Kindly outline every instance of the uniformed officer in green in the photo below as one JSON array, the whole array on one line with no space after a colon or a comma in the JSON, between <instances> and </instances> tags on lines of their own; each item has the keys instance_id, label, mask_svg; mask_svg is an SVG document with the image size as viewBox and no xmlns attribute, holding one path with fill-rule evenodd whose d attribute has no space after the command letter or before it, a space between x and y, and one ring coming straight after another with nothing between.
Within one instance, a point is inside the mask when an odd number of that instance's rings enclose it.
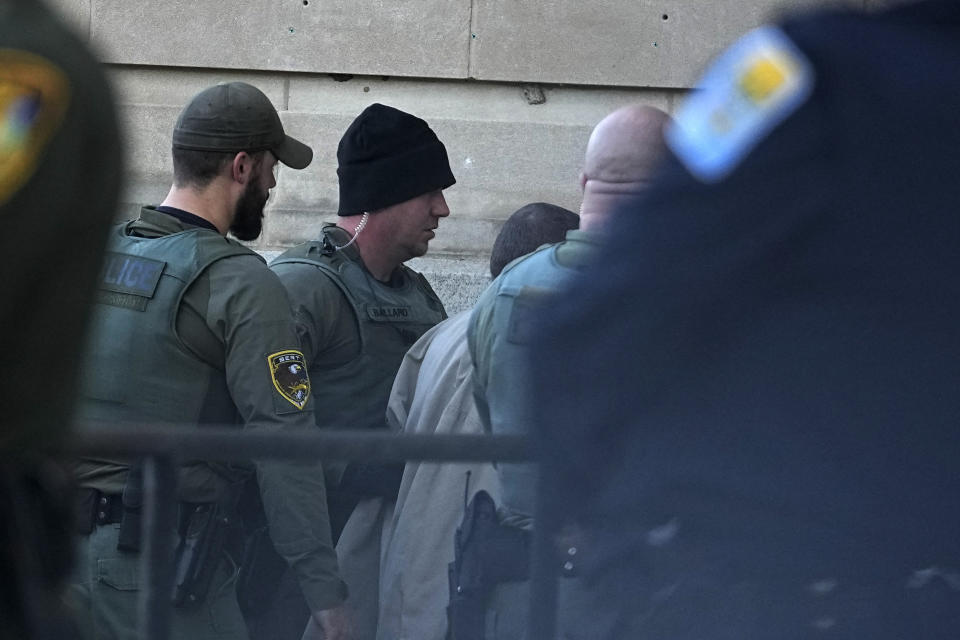
<instances>
[{"instance_id":1,"label":"uniformed officer in green","mask_svg":"<svg viewBox=\"0 0 960 640\"><path fill-rule=\"evenodd\" d=\"M71 562L72 534L69 474L46 454L44 449L58 446L67 434L75 397L78 358L108 228L114 216L120 182L122 152L113 99L103 70L79 37L58 20L41 0L0 0L0 221L3 227L0 248L4 261L0 289L0 542L0 638L31 640L74 637L60 600Z\"/></svg>"},{"instance_id":2,"label":"uniformed officer in green","mask_svg":"<svg viewBox=\"0 0 960 640\"><path fill-rule=\"evenodd\" d=\"M313 158L311 148L285 134L270 99L250 84L236 82L207 88L192 99L180 115L173 134L174 184L161 206L143 208L138 219L115 226L110 233L107 258L100 280L97 310L86 361L81 414L88 421L170 421L191 429L204 424L236 424L244 428L278 433L311 429L314 424L310 382L285 289L256 253L225 235L248 241L257 238L278 160L295 169L305 168ZM196 461L181 468L179 490L182 510L197 504L223 504L234 500L238 486L255 471L273 545L294 569L313 618L329 639L346 637L348 625L342 606L346 593L331 542L321 465L265 460L243 468ZM137 553L118 549L124 512L131 506L122 497L129 488L127 464L114 460L82 460L77 469L89 515L70 596L91 638L136 638ZM240 560L228 547L214 561L216 573L201 604L173 608L172 629L175 638L248 638L233 587Z\"/></svg>"},{"instance_id":3,"label":"uniformed officer in green","mask_svg":"<svg viewBox=\"0 0 960 640\"><path fill-rule=\"evenodd\" d=\"M408 348L427 330L447 317L443 305L424 277L403 265L407 260L424 255L441 219L450 214L442 191L455 183L444 145L424 120L389 106L372 103L349 126L338 145L339 223L323 225L317 240L291 248L271 263L271 269L278 275L290 293L310 369L317 425L322 428L355 429L386 429L386 406L395 375ZM352 463L326 469L335 535L360 498L380 495L395 497L404 465L387 468ZM357 621L376 618L375 599L371 613L356 616ZM351 605L360 605L359 598L352 598Z\"/></svg>"},{"instance_id":4,"label":"uniformed officer in green","mask_svg":"<svg viewBox=\"0 0 960 640\"><path fill-rule=\"evenodd\" d=\"M444 146L424 120L389 106L373 103L358 116L345 133L338 146L339 223L323 225L319 239L290 248L270 264L289 292L309 365L320 428L384 429L386 404L395 374L405 352L423 333L446 317L443 305L424 277L402 263L425 254L441 219L450 214L442 191L455 183ZM336 491L345 470L327 468L331 494Z\"/></svg>"},{"instance_id":5,"label":"uniformed officer in green","mask_svg":"<svg viewBox=\"0 0 960 640\"><path fill-rule=\"evenodd\" d=\"M568 231L564 242L544 247L509 264L481 295L472 313L467 335L473 370L477 410L485 429L494 435L527 435L535 417L528 401L532 380L528 372L529 344L534 335L529 329L532 319L544 312L545 301L562 291L567 282L595 260L603 259L599 250L601 239L632 209L624 205L644 194L654 176L665 151L662 132L670 117L661 110L645 105L629 105L610 114L596 126L588 141L580 183L583 194L579 229ZM469 628L470 637L492 640L522 640L528 637L526 621L529 598L529 581L512 579L493 585L486 603L485 629ZM498 510L501 525L507 528L532 530L537 469L531 464L497 464L502 500ZM580 636L573 630L592 622L583 594L590 587L577 580L563 579L558 586L560 602L558 622L564 638L590 638L590 632ZM576 545L568 546L564 560L564 578L575 578L578 560ZM519 548L520 558L527 551Z\"/></svg>"}]
</instances>

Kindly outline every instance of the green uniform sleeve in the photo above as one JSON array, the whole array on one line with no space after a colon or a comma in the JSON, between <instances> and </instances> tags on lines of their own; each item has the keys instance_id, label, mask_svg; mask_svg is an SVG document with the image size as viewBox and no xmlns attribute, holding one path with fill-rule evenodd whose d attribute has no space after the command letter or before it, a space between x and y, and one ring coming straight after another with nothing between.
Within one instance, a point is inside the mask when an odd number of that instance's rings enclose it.
<instances>
[{"instance_id":1,"label":"green uniform sleeve","mask_svg":"<svg viewBox=\"0 0 960 640\"><path fill-rule=\"evenodd\" d=\"M278 433L314 429L313 407L308 388L304 404L275 372L273 363L280 357L287 363L304 363L296 358L301 349L285 290L277 277L256 256L237 256L218 261L208 269L210 297L206 316L209 329L224 341L226 382L246 428ZM306 600L312 611L332 608L346 599L346 586L338 575L337 559L331 541L323 472L320 463L297 463L281 460L261 460L255 465L271 539L278 553L285 558L298 576Z\"/></svg>"}]
</instances>

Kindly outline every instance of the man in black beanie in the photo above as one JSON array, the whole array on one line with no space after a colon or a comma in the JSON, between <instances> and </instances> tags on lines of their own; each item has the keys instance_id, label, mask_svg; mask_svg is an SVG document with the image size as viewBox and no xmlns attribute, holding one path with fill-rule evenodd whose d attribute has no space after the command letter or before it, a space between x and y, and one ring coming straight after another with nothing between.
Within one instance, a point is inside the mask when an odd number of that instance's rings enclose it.
<instances>
[{"instance_id":1,"label":"man in black beanie","mask_svg":"<svg viewBox=\"0 0 960 640\"><path fill-rule=\"evenodd\" d=\"M425 254L441 218L450 215L442 191L455 183L443 143L422 119L388 106L373 103L358 116L343 135L338 148L340 198L337 224L324 224L318 240L304 243L285 252L270 265L287 287L300 328L303 348L308 357L316 406L324 408L315 413L318 427L338 429L386 429L385 409L396 372L406 351L420 336L447 316L440 300L423 276L404 266L405 261ZM351 464L325 466L328 483L328 498L335 539L360 498L379 496L396 498L403 466ZM362 584L369 576L347 581L359 606L363 606ZM357 638L364 637L364 615L357 615ZM379 537L374 542L379 554Z\"/></svg>"}]
</instances>

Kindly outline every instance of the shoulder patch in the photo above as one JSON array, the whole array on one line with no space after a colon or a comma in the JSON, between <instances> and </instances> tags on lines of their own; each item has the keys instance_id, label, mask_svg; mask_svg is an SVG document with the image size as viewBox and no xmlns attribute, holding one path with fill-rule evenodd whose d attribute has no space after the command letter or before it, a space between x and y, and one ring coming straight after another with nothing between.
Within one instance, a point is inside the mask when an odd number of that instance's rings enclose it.
<instances>
[{"instance_id":1,"label":"shoulder patch","mask_svg":"<svg viewBox=\"0 0 960 640\"><path fill-rule=\"evenodd\" d=\"M808 99L813 87L814 78L812 66L803 54L778 27L764 26L751 31L723 53L711 66L677 113L674 121L666 130L666 140L671 149L692 174L703 182L716 182L726 177L759 142Z\"/></svg>"},{"instance_id":2,"label":"shoulder patch","mask_svg":"<svg viewBox=\"0 0 960 640\"><path fill-rule=\"evenodd\" d=\"M299 410L302 410L309 400L311 391L309 378L304 357L300 351L292 350L287 350L271 354L267 357L271 378L274 386L281 396Z\"/></svg>"},{"instance_id":3,"label":"shoulder patch","mask_svg":"<svg viewBox=\"0 0 960 640\"><path fill-rule=\"evenodd\" d=\"M39 159L49 140L60 124L69 102L70 94L68 79L60 69L46 59L24 51L0 48L0 204L4 203L23 186L34 173Z\"/></svg>"}]
</instances>

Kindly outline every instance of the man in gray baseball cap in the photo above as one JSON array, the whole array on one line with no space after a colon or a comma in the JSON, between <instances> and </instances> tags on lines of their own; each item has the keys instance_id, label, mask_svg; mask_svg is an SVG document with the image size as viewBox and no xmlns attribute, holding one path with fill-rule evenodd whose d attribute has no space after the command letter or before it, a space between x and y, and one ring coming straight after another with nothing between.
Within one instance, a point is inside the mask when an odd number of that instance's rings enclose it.
<instances>
[{"instance_id":1,"label":"man in gray baseball cap","mask_svg":"<svg viewBox=\"0 0 960 640\"><path fill-rule=\"evenodd\" d=\"M308 371L284 287L258 254L225 235L248 241L260 235L263 208L275 183L274 169L278 161L300 170L312 161L312 149L287 135L270 100L252 85L236 82L207 88L192 99L180 115L173 133L174 184L160 206L143 208L138 219L116 225L111 231L82 379L81 417L89 422L178 423L193 429L203 424L232 424L262 433L313 431L315 423ZM319 465L263 460L238 468L195 460L183 466L178 489L180 502L179 535L232 519L241 486L254 478L259 486L269 537L278 553L293 567L314 621L328 640L349 638L350 626L342 605L347 595L332 545L325 496L324 474ZM70 594L83 627L101 637L136 639L138 541L135 512L126 496L138 493L138 474L128 461L87 458L78 464L82 540ZM242 533L231 529L211 536L226 543L194 561L203 568L183 571L188 556L178 557L177 575L213 575L206 581L179 580L177 591L189 605L175 606L172 621L173 638L248 638L234 588ZM222 513L226 518L208 518L202 523L204 513Z\"/></svg>"},{"instance_id":2,"label":"man in gray baseball cap","mask_svg":"<svg viewBox=\"0 0 960 640\"><path fill-rule=\"evenodd\" d=\"M285 133L278 114L267 96L254 86L240 81L212 86L195 96L179 116L173 135L173 149L215 152L232 152L245 151L249 153L267 150L271 151L278 161L294 169L302 169L309 165L313 155L310 147Z\"/></svg>"}]
</instances>

